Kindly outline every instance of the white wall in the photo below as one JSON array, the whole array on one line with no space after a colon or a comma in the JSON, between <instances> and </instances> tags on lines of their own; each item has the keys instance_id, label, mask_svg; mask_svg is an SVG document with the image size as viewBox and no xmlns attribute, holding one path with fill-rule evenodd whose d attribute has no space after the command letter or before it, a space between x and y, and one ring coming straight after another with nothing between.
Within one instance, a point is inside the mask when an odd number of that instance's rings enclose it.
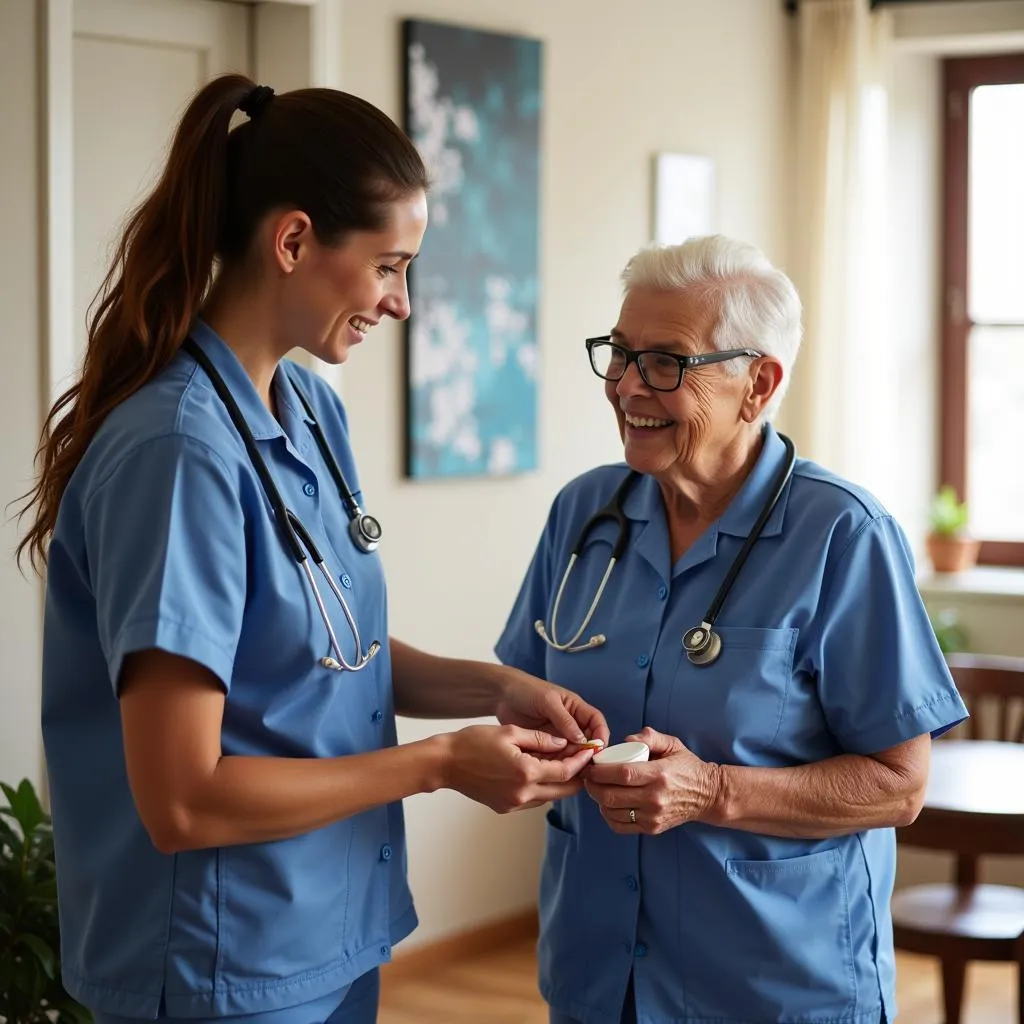
<instances>
[{"instance_id":1,"label":"white wall","mask_svg":"<svg viewBox=\"0 0 1024 1024\"><path fill-rule=\"evenodd\" d=\"M612 327L619 305L617 274L628 257L649 239L651 158L658 149L706 153L718 161L718 229L761 245L777 261L785 263L789 189L788 21L779 4L762 0L647 0L626 4L613 0L379 0L344 5L342 84L400 118L400 18L409 16L454 21L485 29L523 33L544 41L543 72L541 387L541 471L508 481L411 483L401 480L401 329L381 326L346 366L344 388L364 488L388 532L384 547L395 635L438 653L488 659L522 577L553 495L568 478L598 463L621 457L614 419L585 361L582 339ZM408 801L412 881L424 923L409 945L533 904L542 830L539 812L501 819L447 792ZM445 723L402 722L401 736L409 740L446 727ZM455 516L461 525L457 540L450 529Z\"/></svg>"},{"instance_id":2,"label":"white wall","mask_svg":"<svg viewBox=\"0 0 1024 1024\"><path fill-rule=\"evenodd\" d=\"M39 147L35 0L0 0L0 133L0 222L3 226L4 244L0 248L0 308L3 312L4 328L0 349L3 371L0 375L0 527L0 703L0 780L15 782L26 776L38 782L41 770L41 742L38 726L41 623L41 589L37 581L23 579L12 558L19 534L5 505L28 490L31 483L32 461L41 421L41 301L39 284L40 240L38 231L42 174Z\"/></svg>"},{"instance_id":3,"label":"white wall","mask_svg":"<svg viewBox=\"0 0 1024 1024\"><path fill-rule=\"evenodd\" d=\"M893 32L898 45L908 50L943 54L1002 51L1024 47L1024 0L961 0L955 3L943 2L893 8Z\"/></svg>"}]
</instances>

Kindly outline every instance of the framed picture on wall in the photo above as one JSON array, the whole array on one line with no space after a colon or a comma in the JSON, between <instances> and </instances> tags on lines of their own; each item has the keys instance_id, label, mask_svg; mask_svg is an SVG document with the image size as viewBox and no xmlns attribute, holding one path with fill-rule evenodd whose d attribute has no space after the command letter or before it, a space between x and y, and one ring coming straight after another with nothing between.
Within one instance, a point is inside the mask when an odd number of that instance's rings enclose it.
<instances>
[{"instance_id":1,"label":"framed picture on wall","mask_svg":"<svg viewBox=\"0 0 1024 1024\"><path fill-rule=\"evenodd\" d=\"M654 190L655 194L653 236L658 244L678 244L693 236L712 234L715 230L715 165L710 157L677 153L658 153L654 162Z\"/></svg>"},{"instance_id":2,"label":"framed picture on wall","mask_svg":"<svg viewBox=\"0 0 1024 1024\"><path fill-rule=\"evenodd\" d=\"M406 328L405 412L406 416L405 475L415 479L513 475L537 468L537 434L539 189L541 92L541 44L538 40L419 20L403 21L405 128L425 159L432 181L429 208L430 221L420 256L410 268L411 315Z\"/></svg>"}]
</instances>

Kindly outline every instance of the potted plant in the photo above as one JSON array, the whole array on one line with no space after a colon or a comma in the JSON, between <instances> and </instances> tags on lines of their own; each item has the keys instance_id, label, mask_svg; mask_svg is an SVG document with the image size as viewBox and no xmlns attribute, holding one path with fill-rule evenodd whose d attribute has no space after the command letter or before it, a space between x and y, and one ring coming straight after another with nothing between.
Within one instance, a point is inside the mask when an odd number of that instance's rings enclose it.
<instances>
[{"instance_id":1,"label":"potted plant","mask_svg":"<svg viewBox=\"0 0 1024 1024\"><path fill-rule=\"evenodd\" d=\"M968 637L960 621L959 615L955 609L948 608L930 616L930 620L940 649L944 655L968 650Z\"/></svg>"},{"instance_id":2,"label":"potted plant","mask_svg":"<svg viewBox=\"0 0 1024 1024\"><path fill-rule=\"evenodd\" d=\"M968 509L964 502L959 501L956 490L950 485L943 485L932 500L930 515L931 528L926 540L927 552L936 572L959 572L973 567L977 561L980 542L967 535Z\"/></svg>"},{"instance_id":3,"label":"potted plant","mask_svg":"<svg viewBox=\"0 0 1024 1024\"><path fill-rule=\"evenodd\" d=\"M9 1024L77 1024L91 1020L89 1013L68 995L60 981L59 960L60 943L53 843L51 824L30 782L24 779L17 788L0 783L5 802L0 807L0 1019Z\"/></svg>"}]
</instances>

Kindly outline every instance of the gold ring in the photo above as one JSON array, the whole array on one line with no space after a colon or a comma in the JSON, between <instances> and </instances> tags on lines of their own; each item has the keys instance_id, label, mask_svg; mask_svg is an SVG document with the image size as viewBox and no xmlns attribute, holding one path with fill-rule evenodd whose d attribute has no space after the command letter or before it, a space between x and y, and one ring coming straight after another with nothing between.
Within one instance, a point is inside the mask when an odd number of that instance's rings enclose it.
<instances>
[{"instance_id":1,"label":"gold ring","mask_svg":"<svg viewBox=\"0 0 1024 1024\"><path fill-rule=\"evenodd\" d=\"M629 817L630 823L635 824L637 820L637 815L635 809L631 808L629 811Z\"/></svg>"}]
</instances>

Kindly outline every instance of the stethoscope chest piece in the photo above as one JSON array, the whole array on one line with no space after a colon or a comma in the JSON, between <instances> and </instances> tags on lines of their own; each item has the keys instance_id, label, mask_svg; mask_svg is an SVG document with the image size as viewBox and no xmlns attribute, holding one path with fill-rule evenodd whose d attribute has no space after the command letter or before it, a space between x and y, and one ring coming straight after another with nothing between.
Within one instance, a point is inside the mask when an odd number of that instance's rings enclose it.
<instances>
[{"instance_id":1,"label":"stethoscope chest piece","mask_svg":"<svg viewBox=\"0 0 1024 1024\"><path fill-rule=\"evenodd\" d=\"M349 530L351 538L358 549L366 553L370 553L378 548L382 535L382 528L378 520L366 513L361 513L350 519Z\"/></svg>"},{"instance_id":2,"label":"stethoscope chest piece","mask_svg":"<svg viewBox=\"0 0 1024 1024\"><path fill-rule=\"evenodd\" d=\"M703 622L698 626L694 627L683 634L682 645L690 662L697 665L706 665L715 661L718 657L722 648L721 638L707 622Z\"/></svg>"}]
</instances>

